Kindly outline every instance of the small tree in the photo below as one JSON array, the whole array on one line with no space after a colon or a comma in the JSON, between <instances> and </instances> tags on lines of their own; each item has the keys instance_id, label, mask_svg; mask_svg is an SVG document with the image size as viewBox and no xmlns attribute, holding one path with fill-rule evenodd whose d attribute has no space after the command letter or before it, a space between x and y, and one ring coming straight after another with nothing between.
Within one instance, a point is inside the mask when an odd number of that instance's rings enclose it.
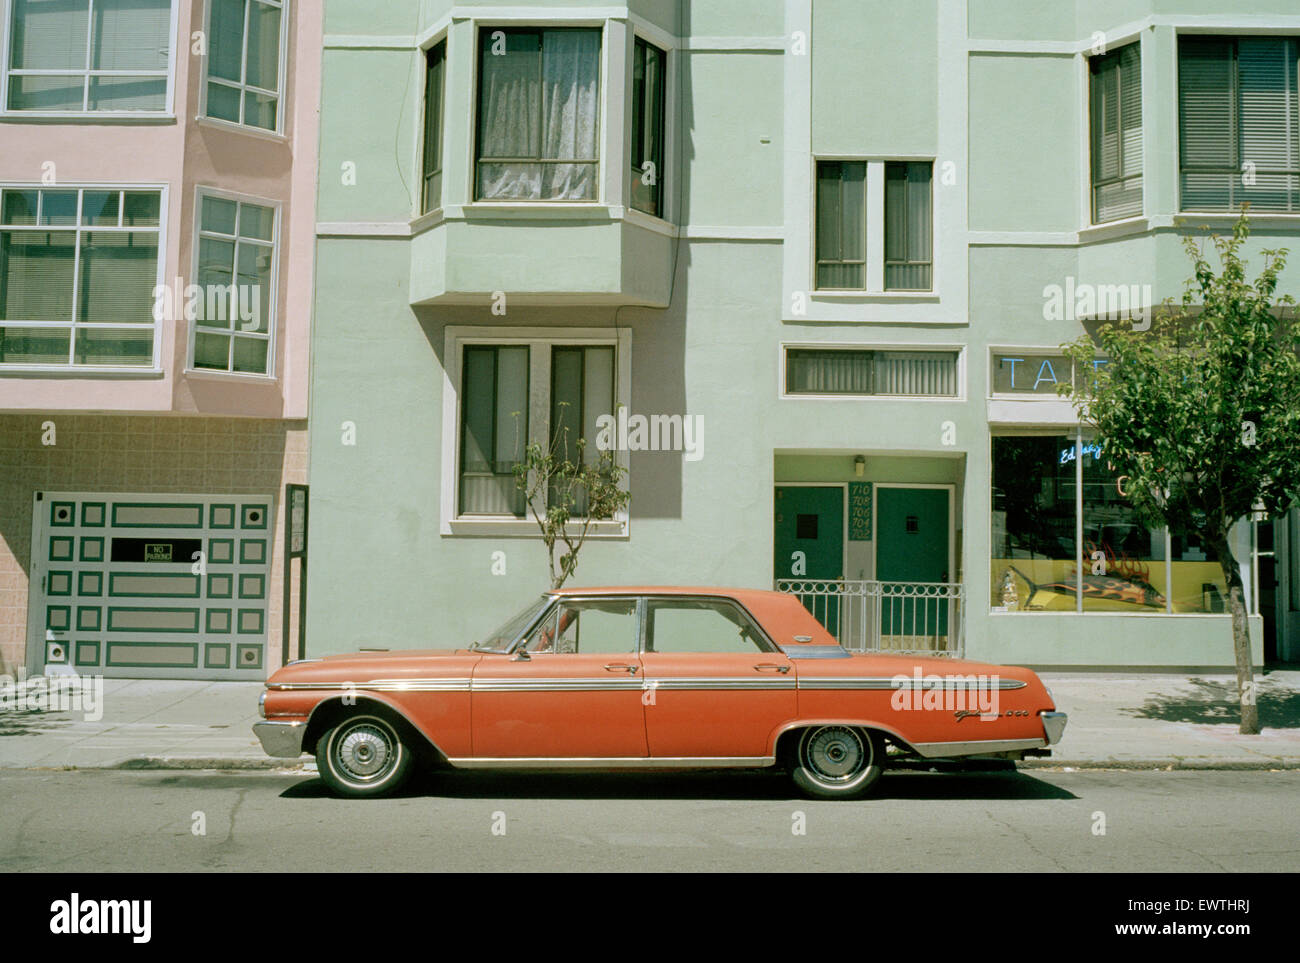
<instances>
[{"instance_id":1,"label":"small tree","mask_svg":"<svg viewBox=\"0 0 1300 963\"><path fill-rule=\"evenodd\" d=\"M518 489L524 493L530 514L538 524L547 551L552 589L559 589L576 569L579 554L594 521L610 519L629 504L630 494L620 485L626 470L617 463L611 451L599 451L590 464L585 460L586 440L580 438L573 444L577 458L569 459L568 427L555 433L549 447L535 441L525 447L524 460L513 468ZM559 544L565 550L556 558Z\"/></svg>"},{"instance_id":2,"label":"small tree","mask_svg":"<svg viewBox=\"0 0 1300 963\"><path fill-rule=\"evenodd\" d=\"M1288 250L1264 250L1264 268L1255 282L1248 281L1240 249L1250 232L1244 209L1229 238L1210 237L1219 262L1217 271L1207 258L1205 245L1188 236L1183 243L1195 267L1179 307L1168 301L1146 333L1113 323L1101 327L1096 344L1086 335L1063 348L1085 376L1060 389L1071 396L1082 421L1096 426L1105 458L1127 481L1127 495L1146 525L1197 535L1209 556L1220 565L1227 588L1243 735L1261 731L1254 694L1247 616L1240 568L1229 542L1232 525L1253 512L1284 513L1300 496L1300 335L1291 297L1274 298ZM1096 366L1097 346L1109 363Z\"/></svg>"}]
</instances>

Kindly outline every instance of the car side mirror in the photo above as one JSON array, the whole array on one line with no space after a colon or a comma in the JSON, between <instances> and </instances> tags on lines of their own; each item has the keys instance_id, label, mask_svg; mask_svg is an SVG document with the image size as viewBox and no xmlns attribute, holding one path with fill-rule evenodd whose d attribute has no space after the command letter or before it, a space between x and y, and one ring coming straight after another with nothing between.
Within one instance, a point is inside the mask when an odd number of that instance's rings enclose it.
<instances>
[{"instance_id":1,"label":"car side mirror","mask_svg":"<svg viewBox=\"0 0 1300 963\"><path fill-rule=\"evenodd\" d=\"M531 661L531 656L523 646L516 652L511 661Z\"/></svg>"}]
</instances>

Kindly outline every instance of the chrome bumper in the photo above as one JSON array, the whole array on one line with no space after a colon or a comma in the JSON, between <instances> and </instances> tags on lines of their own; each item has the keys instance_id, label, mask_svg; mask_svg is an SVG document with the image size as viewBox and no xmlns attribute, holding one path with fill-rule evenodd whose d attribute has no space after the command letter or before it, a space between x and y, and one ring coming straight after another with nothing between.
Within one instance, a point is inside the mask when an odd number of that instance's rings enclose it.
<instances>
[{"instance_id":1,"label":"chrome bumper","mask_svg":"<svg viewBox=\"0 0 1300 963\"><path fill-rule=\"evenodd\" d=\"M306 727L306 723L302 721L283 722L265 721L253 724L253 730L268 755L275 757L296 757L302 754L302 742Z\"/></svg>"},{"instance_id":2,"label":"chrome bumper","mask_svg":"<svg viewBox=\"0 0 1300 963\"><path fill-rule=\"evenodd\" d=\"M1061 740L1068 718L1067 713L1051 711L1039 712L1043 722L1047 745L1054 745Z\"/></svg>"}]
</instances>

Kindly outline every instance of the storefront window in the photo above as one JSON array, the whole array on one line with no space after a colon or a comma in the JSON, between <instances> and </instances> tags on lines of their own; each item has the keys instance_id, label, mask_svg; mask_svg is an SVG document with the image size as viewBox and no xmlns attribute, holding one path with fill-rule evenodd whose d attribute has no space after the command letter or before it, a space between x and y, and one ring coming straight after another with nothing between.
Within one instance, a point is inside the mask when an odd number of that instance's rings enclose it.
<instances>
[{"instance_id":1,"label":"storefront window","mask_svg":"<svg viewBox=\"0 0 1300 963\"><path fill-rule=\"evenodd\" d=\"M993 437L992 442L992 602L995 611L1074 611L1077 603L1074 576L1077 567L1075 510L1076 468L1073 460L1077 441L1071 434L1042 437ZM1071 458L1063 460L1062 452L1068 452Z\"/></svg>"},{"instance_id":2,"label":"storefront window","mask_svg":"<svg viewBox=\"0 0 1300 963\"><path fill-rule=\"evenodd\" d=\"M1225 582L1220 564L1210 557L1195 534L1174 532L1171 539L1171 598L1173 612L1208 613L1221 614L1227 611Z\"/></svg>"},{"instance_id":3,"label":"storefront window","mask_svg":"<svg viewBox=\"0 0 1300 963\"><path fill-rule=\"evenodd\" d=\"M1108 467L1103 451L1095 441L1085 437L1081 447L1083 490L1083 552L1082 611L1161 612L1166 611L1165 534L1163 529L1151 530L1140 521L1129 500L1121 492L1122 478Z\"/></svg>"}]
</instances>

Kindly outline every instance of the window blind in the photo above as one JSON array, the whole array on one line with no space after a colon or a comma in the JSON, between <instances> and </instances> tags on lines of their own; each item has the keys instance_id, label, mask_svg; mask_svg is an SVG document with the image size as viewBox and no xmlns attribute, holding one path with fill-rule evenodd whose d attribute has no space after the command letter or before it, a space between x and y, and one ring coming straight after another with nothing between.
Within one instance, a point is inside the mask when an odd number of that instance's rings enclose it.
<instances>
[{"instance_id":1,"label":"window blind","mask_svg":"<svg viewBox=\"0 0 1300 963\"><path fill-rule=\"evenodd\" d=\"M1297 40L1272 37L1229 38L1180 37L1179 56L1180 187L1182 210L1236 211L1244 201L1257 211L1290 212L1300 210L1300 99L1297 95Z\"/></svg>"},{"instance_id":2,"label":"window blind","mask_svg":"<svg viewBox=\"0 0 1300 963\"><path fill-rule=\"evenodd\" d=\"M1117 51L1091 59L1091 156L1094 224L1142 214L1143 207L1142 180L1143 158L1140 64L1139 45L1132 44Z\"/></svg>"},{"instance_id":3,"label":"window blind","mask_svg":"<svg viewBox=\"0 0 1300 963\"><path fill-rule=\"evenodd\" d=\"M891 351L840 349L788 349L786 359L786 389L788 394L835 395L922 396L953 397L957 395L957 351Z\"/></svg>"}]
</instances>

